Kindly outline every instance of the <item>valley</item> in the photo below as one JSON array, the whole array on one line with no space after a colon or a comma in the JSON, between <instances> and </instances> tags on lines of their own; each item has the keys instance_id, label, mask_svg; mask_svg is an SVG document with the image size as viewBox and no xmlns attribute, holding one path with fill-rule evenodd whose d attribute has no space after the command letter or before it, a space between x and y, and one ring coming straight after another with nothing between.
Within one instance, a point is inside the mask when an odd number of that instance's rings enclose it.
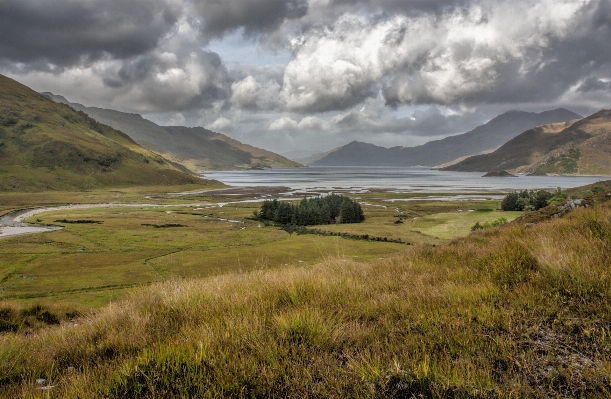
<instances>
[{"instance_id":1,"label":"valley","mask_svg":"<svg viewBox=\"0 0 611 399\"><path fill-rule=\"evenodd\" d=\"M585 118L535 127L520 134L521 122L499 123L518 114L505 113L485 127L417 149L388 149L355 142L326 155L355 155L361 162L404 160L405 151L419 151L429 162L448 161L456 154L440 150L445 144L461 142L469 152L492 130L515 136L495 151L449 163L460 172L414 167L303 167L202 128L153 126L138 115L103 111L138 126L157 132L165 150L100 122L83 112L54 101L0 75L0 221L0 397L115 398L218 397L542 397L609 397L610 309L606 299L611 293L608 265L611 231L611 182L593 174L606 174L609 110ZM503 161L522 174L515 178L495 168L485 177L464 167L486 160L498 161L499 154L509 154ZM523 116L530 125L540 117L564 120L576 115L565 109ZM179 158L176 151L189 149L197 158ZM276 160L289 168L267 169Z\"/></svg>"},{"instance_id":2,"label":"valley","mask_svg":"<svg viewBox=\"0 0 611 399\"><path fill-rule=\"evenodd\" d=\"M195 278L260 270L311 265L329 258L340 257L348 259L372 260L400 253L405 250L405 244L343 238L330 236L289 234L277 227L267 226L250 218L261 204L254 199L270 191L262 189L226 196L226 190L197 191L182 193L179 197L158 192L154 197L134 195L131 202L117 202L116 192L110 194L114 203L75 204L35 209L17 220L32 223L36 226L52 226L61 230L1 238L0 299L24 305L34 303L84 310L106 305L109 301L121 298L133 287L178 278ZM415 245L443 243L450 239L468 234L475 222L491 222L501 217L513 219L522 212L498 212L499 200L477 201L452 200L444 201L391 202L403 195L377 192L351 196L363 204L367 219L363 224L312 226L329 232L385 238ZM6 197L0 195L0 201L7 203Z\"/></svg>"}]
</instances>

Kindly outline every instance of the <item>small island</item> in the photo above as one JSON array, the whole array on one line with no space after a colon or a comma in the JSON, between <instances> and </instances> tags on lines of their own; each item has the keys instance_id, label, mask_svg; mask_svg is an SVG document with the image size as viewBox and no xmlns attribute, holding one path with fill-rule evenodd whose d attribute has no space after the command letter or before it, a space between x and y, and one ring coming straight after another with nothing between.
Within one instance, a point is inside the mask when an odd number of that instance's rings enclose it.
<instances>
[{"instance_id":1,"label":"small island","mask_svg":"<svg viewBox=\"0 0 611 399\"><path fill-rule=\"evenodd\" d=\"M488 172L484 175L481 177L518 177L515 175L510 173L505 170L500 170L502 171L492 171Z\"/></svg>"}]
</instances>

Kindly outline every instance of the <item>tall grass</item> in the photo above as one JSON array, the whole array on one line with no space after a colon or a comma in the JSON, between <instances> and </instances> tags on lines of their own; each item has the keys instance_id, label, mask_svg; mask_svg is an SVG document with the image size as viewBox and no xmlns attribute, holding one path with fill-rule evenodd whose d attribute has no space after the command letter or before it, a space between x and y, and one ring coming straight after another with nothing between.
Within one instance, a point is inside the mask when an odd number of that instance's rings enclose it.
<instances>
[{"instance_id":1,"label":"tall grass","mask_svg":"<svg viewBox=\"0 0 611 399\"><path fill-rule=\"evenodd\" d=\"M610 397L611 364L611 274L611 208L601 205L527 228L518 224L477 232L443 246L409 246L403 255L368 264L342 259L331 259L312 267L238 274L197 280L178 280L135 291L128 299L79 320L25 335L12 333L0 335L0 397L14 398L44 395L60 398L317 397L408 398L414 397L499 398L530 397ZM43 391L35 383L40 377L55 388Z\"/></svg>"}]
</instances>

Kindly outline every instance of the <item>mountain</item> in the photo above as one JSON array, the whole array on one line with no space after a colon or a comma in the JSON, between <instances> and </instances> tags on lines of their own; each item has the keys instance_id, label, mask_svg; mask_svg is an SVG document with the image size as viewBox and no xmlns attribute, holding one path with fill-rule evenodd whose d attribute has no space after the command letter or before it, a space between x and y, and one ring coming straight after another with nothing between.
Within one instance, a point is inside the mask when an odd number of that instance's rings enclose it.
<instances>
[{"instance_id":1,"label":"mountain","mask_svg":"<svg viewBox=\"0 0 611 399\"><path fill-rule=\"evenodd\" d=\"M125 134L101 123L63 104L56 103L10 78L0 75L0 191L15 191L76 190L137 185L153 185L202 184L203 180L189 173L185 168L141 147Z\"/></svg>"},{"instance_id":2,"label":"mountain","mask_svg":"<svg viewBox=\"0 0 611 399\"><path fill-rule=\"evenodd\" d=\"M242 143L227 136L199 127L191 128L179 126L160 126L144 118L140 115L121 112L113 110L94 107L87 107L81 104L71 103L63 97L49 93L41 93L55 101L64 103L84 112L99 122L106 124L125 133L140 145L165 157L183 165L194 172L201 172L205 170L219 170L273 167L301 167L302 165L275 153Z\"/></svg>"},{"instance_id":3,"label":"mountain","mask_svg":"<svg viewBox=\"0 0 611 399\"><path fill-rule=\"evenodd\" d=\"M299 149L292 149L290 150L281 152L280 155L281 155L291 160L301 163L298 159L303 159L311 157L311 156L320 154L320 151L315 151Z\"/></svg>"},{"instance_id":4,"label":"mountain","mask_svg":"<svg viewBox=\"0 0 611 399\"><path fill-rule=\"evenodd\" d=\"M335 151L340 148L336 148L329 151L322 153L314 153L306 157L300 158L291 158L295 161L305 165L310 165L319 160L325 157L329 154Z\"/></svg>"},{"instance_id":5,"label":"mountain","mask_svg":"<svg viewBox=\"0 0 611 399\"><path fill-rule=\"evenodd\" d=\"M353 142L332 152L320 159L311 163L312 165L325 166L434 166L453 161L458 158L477 154L495 149L522 132L540 125L559 122L564 122L581 118L578 114L565 109L557 109L538 113L515 111L509 111L468 132L438 140L431 141L425 144L413 147L398 147L386 148L359 142Z\"/></svg>"},{"instance_id":6,"label":"mountain","mask_svg":"<svg viewBox=\"0 0 611 399\"><path fill-rule=\"evenodd\" d=\"M542 126L528 130L517 136L492 153L483 155L473 156L444 169L455 171L474 171L485 172L505 170L516 173L539 174L611 175L611 110L602 110L592 115L572 123L562 123Z\"/></svg>"}]
</instances>

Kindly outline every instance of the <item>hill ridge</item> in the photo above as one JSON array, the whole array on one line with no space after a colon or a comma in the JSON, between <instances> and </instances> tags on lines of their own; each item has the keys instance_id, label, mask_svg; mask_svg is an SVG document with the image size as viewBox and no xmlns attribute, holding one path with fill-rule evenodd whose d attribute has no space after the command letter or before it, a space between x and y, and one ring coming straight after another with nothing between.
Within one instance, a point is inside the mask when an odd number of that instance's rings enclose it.
<instances>
[{"instance_id":1,"label":"hill ridge","mask_svg":"<svg viewBox=\"0 0 611 399\"><path fill-rule=\"evenodd\" d=\"M611 174L611 110L601 110L591 115L571 123L547 125L528 130L517 136L490 154L473 156L443 169L453 171L472 171L485 172L505 170L515 173L538 174L583 174L604 175Z\"/></svg>"},{"instance_id":2,"label":"hill ridge","mask_svg":"<svg viewBox=\"0 0 611 399\"><path fill-rule=\"evenodd\" d=\"M143 147L156 152L186 167L193 172L199 173L208 170L248 169L253 168L280 167L303 167L300 163L292 161L278 154L250 145L242 143L223 134L200 127L172 126L161 126L143 117L142 115L97 107L89 107L76 103L71 103L63 96L47 92L43 94L56 101L66 103L86 113L95 119L127 134Z\"/></svg>"},{"instance_id":3,"label":"hill ridge","mask_svg":"<svg viewBox=\"0 0 611 399\"><path fill-rule=\"evenodd\" d=\"M360 160L355 158L342 147L313 163L311 165L326 166L434 166L453 161L458 158L477 154L494 149L526 130L537 126L554 122L564 122L578 118L582 116L562 108L537 113L513 110L499 115L488 122L475 128L468 132L443 138L438 140L433 140L421 145L412 147L403 147L399 146L388 148L371 145L376 147L367 158L370 163L365 164Z\"/></svg>"}]
</instances>

